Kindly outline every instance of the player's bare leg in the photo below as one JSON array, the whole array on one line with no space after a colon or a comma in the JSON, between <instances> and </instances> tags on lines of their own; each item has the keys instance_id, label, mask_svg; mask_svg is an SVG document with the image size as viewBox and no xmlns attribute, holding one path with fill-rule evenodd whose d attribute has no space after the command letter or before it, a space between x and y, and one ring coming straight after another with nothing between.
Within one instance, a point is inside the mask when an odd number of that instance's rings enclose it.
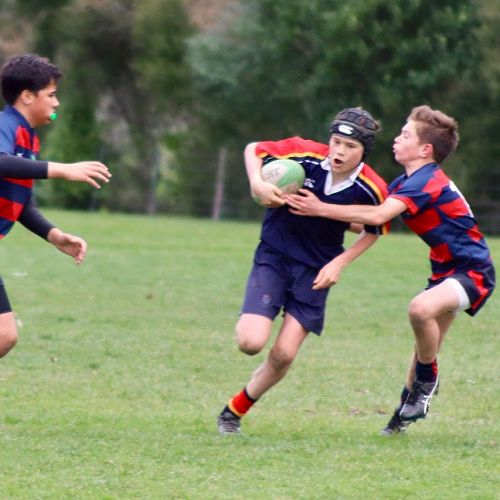
<instances>
[{"instance_id":1,"label":"player's bare leg","mask_svg":"<svg viewBox=\"0 0 500 500\"><path fill-rule=\"evenodd\" d=\"M415 348L411 355L407 371L406 378L405 386L408 390L411 389L415 377L416 359L417 359L416 352L416 346Z\"/></svg>"},{"instance_id":2,"label":"player's bare leg","mask_svg":"<svg viewBox=\"0 0 500 500\"><path fill-rule=\"evenodd\" d=\"M426 416L431 399L438 389L439 381L437 370L437 355L445 334L456 316L449 311L455 311L459 306L460 301L455 287L449 282L445 281L439 285L423 292L413 299L409 307L409 316L416 338L416 375L408 397L400 412L400 416L403 421L413 421Z\"/></svg>"},{"instance_id":3,"label":"player's bare leg","mask_svg":"<svg viewBox=\"0 0 500 500\"><path fill-rule=\"evenodd\" d=\"M283 378L287 373L308 333L293 316L286 313L281 328L265 362L254 372L249 383L241 392L232 397L217 419L218 430L222 434L236 434L240 432L240 420L260 397ZM257 315L242 315L243 320L239 322L237 329L237 336L241 350L254 354L260 350L268 339L271 332L271 325L269 325L269 335L264 334L266 330L262 328L253 343L249 342L245 328L251 324L263 326L267 323L258 319Z\"/></svg>"},{"instance_id":4,"label":"player's bare leg","mask_svg":"<svg viewBox=\"0 0 500 500\"><path fill-rule=\"evenodd\" d=\"M446 312L442 315L436 319L439 327L439 338L438 353L444 338L445 334L446 334L455 318L455 313ZM405 386L409 389L411 389L413 382L415 378L415 373L417 357L416 352L416 345L415 349L412 353L409 363L407 371L406 380Z\"/></svg>"},{"instance_id":5,"label":"player's bare leg","mask_svg":"<svg viewBox=\"0 0 500 500\"><path fill-rule=\"evenodd\" d=\"M0 314L0 358L4 356L16 345L17 341L17 330L15 318L14 314L11 311L6 313Z\"/></svg>"},{"instance_id":6,"label":"player's bare leg","mask_svg":"<svg viewBox=\"0 0 500 500\"><path fill-rule=\"evenodd\" d=\"M411 421L403 421L400 416L400 412L412 388L415 378L417 356L416 345L410 359L407 371L405 385L401 394L401 400L400 404L395 410L393 415L386 426L381 432L382 435L391 435L404 432ZM438 340L438 353L446 333L449 329L457 314L455 313L447 311L436 318L439 333ZM438 387L436 387L434 394L437 394Z\"/></svg>"},{"instance_id":7,"label":"player's bare leg","mask_svg":"<svg viewBox=\"0 0 500 500\"><path fill-rule=\"evenodd\" d=\"M268 390L282 379L288 371L308 333L304 328L294 317L289 314L285 314L284 320L282 326L265 362L255 371L250 381L246 386L248 394L254 399L258 399Z\"/></svg>"},{"instance_id":8,"label":"player's bare leg","mask_svg":"<svg viewBox=\"0 0 500 500\"><path fill-rule=\"evenodd\" d=\"M416 340L416 348L418 360L423 363L430 363L436 358L442 338L450 326L456 316L448 311L455 311L459 304L459 299L457 295L456 290L449 282L445 281L439 285L423 292L416 296L411 302L409 306L409 316Z\"/></svg>"}]
</instances>

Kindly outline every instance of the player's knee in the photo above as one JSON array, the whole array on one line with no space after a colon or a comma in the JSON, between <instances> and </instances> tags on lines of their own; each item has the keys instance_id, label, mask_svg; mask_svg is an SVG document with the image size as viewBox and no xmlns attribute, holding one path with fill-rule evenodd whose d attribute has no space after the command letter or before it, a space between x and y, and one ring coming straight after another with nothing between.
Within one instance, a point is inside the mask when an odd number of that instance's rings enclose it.
<instances>
[{"instance_id":1,"label":"player's knee","mask_svg":"<svg viewBox=\"0 0 500 500\"><path fill-rule=\"evenodd\" d=\"M431 309L428 304L424 301L417 299L413 299L410 303L408 307L408 314L411 322L420 322L425 321L431 317L432 313Z\"/></svg>"},{"instance_id":2,"label":"player's knee","mask_svg":"<svg viewBox=\"0 0 500 500\"><path fill-rule=\"evenodd\" d=\"M250 336L246 335L237 335L236 339L237 341L238 349L242 352L248 355L255 355L261 352L263 345Z\"/></svg>"},{"instance_id":3,"label":"player's knee","mask_svg":"<svg viewBox=\"0 0 500 500\"><path fill-rule=\"evenodd\" d=\"M5 356L17 343L17 331L14 329L7 329L0 332L0 357Z\"/></svg>"},{"instance_id":4,"label":"player's knee","mask_svg":"<svg viewBox=\"0 0 500 500\"><path fill-rule=\"evenodd\" d=\"M272 320L261 315L253 314L242 314L235 327L236 333L236 338L239 349L246 354L253 355L260 353L265 346L272 332Z\"/></svg>"},{"instance_id":5,"label":"player's knee","mask_svg":"<svg viewBox=\"0 0 500 500\"><path fill-rule=\"evenodd\" d=\"M245 331L237 328L236 335L236 342L239 350L244 353L250 355L255 355L262 351L263 346L258 341Z\"/></svg>"},{"instance_id":6,"label":"player's knee","mask_svg":"<svg viewBox=\"0 0 500 500\"><path fill-rule=\"evenodd\" d=\"M244 353L250 355L255 355L261 352L265 344L265 336L261 336L257 335L254 328L250 328L240 321L236 326L236 342L239 350Z\"/></svg>"},{"instance_id":7,"label":"player's knee","mask_svg":"<svg viewBox=\"0 0 500 500\"><path fill-rule=\"evenodd\" d=\"M269 354L269 359L273 366L278 370L282 370L287 369L292 364L297 354L293 351L274 346L271 350Z\"/></svg>"},{"instance_id":8,"label":"player's knee","mask_svg":"<svg viewBox=\"0 0 500 500\"><path fill-rule=\"evenodd\" d=\"M263 347L247 338L241 339L237 338L237 341L238 349L242 352L248 355L255 355L261 352L262 348Z\"/></svg>"}]
</instances>

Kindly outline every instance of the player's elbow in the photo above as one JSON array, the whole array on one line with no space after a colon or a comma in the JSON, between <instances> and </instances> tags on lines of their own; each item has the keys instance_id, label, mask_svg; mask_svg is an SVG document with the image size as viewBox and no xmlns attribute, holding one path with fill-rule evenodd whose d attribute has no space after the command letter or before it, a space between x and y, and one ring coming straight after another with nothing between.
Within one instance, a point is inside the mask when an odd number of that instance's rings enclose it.
<instances>
[{"instance_id":1,"label":"player's elbow","mask_svg":"<svg viewBox=\"0 0 500 500\"><path fill-rule=\"evenodd\" d=\"M245 155L248 154L255 154L255 149L257 144L256 142L252 142L248 144L247 144L244 150Z\"/></svg>"},{"instance_id":2,"label":"player's elbow","mask_svg":"<svg viewBox=\"0 0 500 500\"><path fill-rule=\"evenodd\" d=\"M378 212L375 212L370 215L370 218L369 225L377 226L381 226L387 222L387 218L382 213Z\"/></svg>"}]
</instances>

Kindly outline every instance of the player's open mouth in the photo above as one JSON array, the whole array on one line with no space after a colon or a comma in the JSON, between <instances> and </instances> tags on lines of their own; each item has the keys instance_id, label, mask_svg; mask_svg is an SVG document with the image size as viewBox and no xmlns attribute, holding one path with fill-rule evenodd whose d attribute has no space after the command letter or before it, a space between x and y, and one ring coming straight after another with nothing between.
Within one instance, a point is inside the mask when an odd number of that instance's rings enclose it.
<instances>
[{"instance_id":1,"label":"player's open mouth","mask_svg":"<svg viewBox=\"0 0 500 500\"><path fill-rule=\"evenodd\" d=\"M334 166L340 167L341 166L344 164L344 161L337 158L334 158L333 161Z\"/></svg>"}]
</instances>

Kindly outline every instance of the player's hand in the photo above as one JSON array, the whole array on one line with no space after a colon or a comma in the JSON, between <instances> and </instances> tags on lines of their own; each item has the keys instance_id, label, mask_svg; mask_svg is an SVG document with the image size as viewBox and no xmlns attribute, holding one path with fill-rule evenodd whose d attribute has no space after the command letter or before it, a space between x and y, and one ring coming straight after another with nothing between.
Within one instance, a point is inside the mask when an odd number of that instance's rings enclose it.
<instances>
[{"instance_id":1,"label":"player's hand","mask_svg":"<svg viewBox=\"0 0 500 500\"><path fill-rule=\"evenodd\" d=\"M98 189L101 187L99 183L108 183L111 177L109 170L104 164L96 161L85 161L69 164L50 162L48 164L48 178L59 178L71 181L85 182Z\"/></svg>"},{"instance_id":2,"label":"player's hand","mask_svg":"<svg viewBox=\"0 0 500 500\"><path fill-rule=\"evenodd\" d=\"M267 208L277 208L283 206L285 203L284 199L284 195L280 189L276 186L270 183L263 181L259 181L257 182L253 182L251 186L251 191L252 197L256 200L263 206Z\"/></svg>"},{"instance_id":3,"label":"player's hand","mask_svg":"<svg viewBox=\"0 0 500 500\"><path fill-rule=\"evenodd\" d=\"M311 191L301 188L297 194L288 194L284 195L284 199L287 205L289 205L289 211L294 214L305 216L316 216L320 217L323 216L323 209L325 204L313 193Z\"/></svg>"},{"instance_id":4,"label":"player's hand","mask_svg":"<svg viewBox=\"0 0 500 500\"><path fill-rule=\"evenodd\" d=\"M334 285L339 281L341 272L343 267L338 264L335 259L334 259L323 267L318 274L313 282L313 290L318 290L330 287Z\"/></svg>"},{"instance_id":5,"label":"player's hand","mask_svg":"<svg viewBox=\"0 0 500 500\"><path fill-rule=\"evenodd\" d=\"M49 232L47 239L51 243L60 251L72 257L77 264L81 264L85 258L87 247L87 243L82 238L63 232L56 228L52 228Z\"/></svg>"}]
</instances>

